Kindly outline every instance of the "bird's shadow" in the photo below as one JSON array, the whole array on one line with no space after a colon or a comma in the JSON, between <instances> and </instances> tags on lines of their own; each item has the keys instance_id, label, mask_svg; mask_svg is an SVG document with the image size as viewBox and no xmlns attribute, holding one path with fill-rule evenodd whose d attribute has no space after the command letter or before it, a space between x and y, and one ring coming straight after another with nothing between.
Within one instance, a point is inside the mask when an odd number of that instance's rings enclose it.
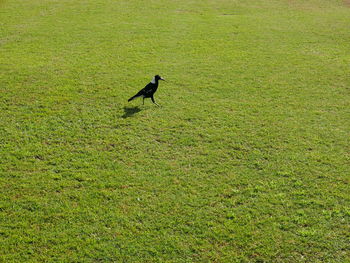
<instances>
[{"instance_id":1,"label":"bird's shadow","mask_svg":"<svg viewBox=\"0 0 350 263\"><path fill-rule=\"evenodd\" d=\"M124 107L124 115L123 113L122 118L126 118L131 117L135 114L141 111L141 107L140 109L137 105L136 107Z\"/></svg>"}]
</instances>

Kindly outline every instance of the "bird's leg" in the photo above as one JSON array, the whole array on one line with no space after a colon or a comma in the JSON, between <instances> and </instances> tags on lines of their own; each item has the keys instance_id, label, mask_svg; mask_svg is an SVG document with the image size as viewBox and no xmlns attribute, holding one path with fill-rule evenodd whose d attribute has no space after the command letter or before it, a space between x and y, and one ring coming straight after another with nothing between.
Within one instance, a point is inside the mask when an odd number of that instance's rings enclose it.
<instances>
[{"instance_id":1,"label":"bird's leg","mask_svg":"<svg viewBox=\"0 0 350 263\"><path fill-rule=\"evenodd\" d=\"M158 106L160 106L160 105L156 103L153 96L151 96L151 99L154 104Z\"/></svg>"},{"instance_id":2,"label":"bird's leg","mask_svg":"<svg viewBox=\"0 0 350 263\"><path fill-rule=\"evenodd\" d=\"M144 106L144 101L145 97L143 97L143 104Z\"/></svg>"}]
</instances>

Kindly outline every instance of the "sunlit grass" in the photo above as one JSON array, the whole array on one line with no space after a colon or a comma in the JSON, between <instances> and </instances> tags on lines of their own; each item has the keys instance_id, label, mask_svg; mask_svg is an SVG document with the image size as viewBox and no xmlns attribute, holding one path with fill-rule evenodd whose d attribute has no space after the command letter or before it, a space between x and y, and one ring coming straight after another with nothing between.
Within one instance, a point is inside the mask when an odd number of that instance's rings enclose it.
<instances>
[{"instance_id":1,"label":"sunlit grass","mask_svg":"<svg viewBox=\"0 0 350 263\"><path fill-rule=\"evenodd\" d=\"M17 0L0 2L0 261L9 262L343 262L349 261L349 143L350 9L341 1L329 0L297 1L206 1L89 1ZM155 73L164 76L168 82L162 82L155 96L161 107L154 106L150 101L135 100L128 104L127 99L149 82Z\"/></svg>"}]
</instances>

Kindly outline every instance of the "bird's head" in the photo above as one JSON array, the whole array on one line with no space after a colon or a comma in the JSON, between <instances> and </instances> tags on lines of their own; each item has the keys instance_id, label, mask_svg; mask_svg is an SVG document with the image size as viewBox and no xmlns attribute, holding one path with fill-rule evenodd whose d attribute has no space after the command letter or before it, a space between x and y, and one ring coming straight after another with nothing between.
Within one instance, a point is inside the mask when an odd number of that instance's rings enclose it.
<instances>
[{"instance_id":1,"label":"bird's head","mask_svg":"<svg viewBox=\"0 0 350 263\"><path fill-rule=\"evenodd\" d=\"M154 75L156 76L154 77L156 81L161 80L165 81L165 79L158 75Z\"/></svg>"}]
</instances>

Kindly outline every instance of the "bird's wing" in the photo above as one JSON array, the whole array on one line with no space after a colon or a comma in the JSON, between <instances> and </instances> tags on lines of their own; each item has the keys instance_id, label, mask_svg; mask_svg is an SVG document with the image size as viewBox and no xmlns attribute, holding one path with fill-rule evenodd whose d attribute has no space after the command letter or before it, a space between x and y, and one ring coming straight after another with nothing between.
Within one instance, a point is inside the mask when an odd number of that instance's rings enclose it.
<instances>
[{"instance_id":1,"label":"bird's wing","mask_svg":"<svg viewBox=\"0 0 350 263\"><path fill-rule=\"evenodd\" d=\"M148 89L149 91L149 86L151 85L147 84L144 88L139 91L135 96L139 96L147 94L146 93Z\"/></svg>"},{"instance_id":2,"label":"bird's wing","mask_svg":"<svg viewBox=\"0 0 350 263\"><path fill-rule=\"evenodd\" d=\"M142 93L145 94L145 95L153 93L154 89L154 85L151 84L153 83L149 83L140 91L144 92Z\"/></svg>"},{"instance_id":3,"label":"bird's wing","mask_svg":"<svg viewBox=\"0 0 350 263\"><path fill-rule=\"evenodd\" d=\"M154 85L151 83L149 83L135 95L136 97L139 96L146 95L144 96L150 95L154 93Z\"/></svg>"}]
</instances>

